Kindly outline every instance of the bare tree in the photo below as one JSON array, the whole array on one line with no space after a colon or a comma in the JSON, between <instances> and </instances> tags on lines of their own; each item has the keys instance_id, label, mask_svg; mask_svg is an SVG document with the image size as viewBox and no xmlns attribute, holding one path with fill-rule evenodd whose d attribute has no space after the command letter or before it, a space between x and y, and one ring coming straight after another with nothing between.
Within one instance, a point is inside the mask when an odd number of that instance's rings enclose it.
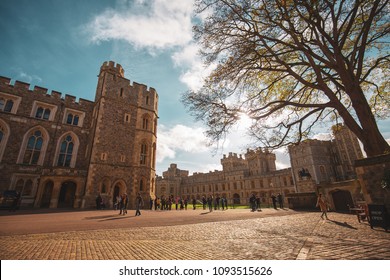
<instances>
[{"instance_id":1,"label":"bare tree","mask_svg":"<svg viewBox=\"0 0 390 280\"><path fill-rule=\"evenodd\" d=\"M206 122L208 126L207 136L213 141L220 140L244 112L254 120L249 132L265 146L275 148L299 142L313 133L314 127L325 122L338 123L343 122L361 141L368 156L378 155L389 151L389 146L378 129L376 118L384 118L389 116L389 32L390 28L389 15L389 0L197 0L196 5L196 12L208 16L194 27L195 39L202 47L201 53L207 65L215 65L215 69L205 80L203 87L198 91L189 91L183 95L182 101L197 118Z\"/></svg>"}]
</instances>

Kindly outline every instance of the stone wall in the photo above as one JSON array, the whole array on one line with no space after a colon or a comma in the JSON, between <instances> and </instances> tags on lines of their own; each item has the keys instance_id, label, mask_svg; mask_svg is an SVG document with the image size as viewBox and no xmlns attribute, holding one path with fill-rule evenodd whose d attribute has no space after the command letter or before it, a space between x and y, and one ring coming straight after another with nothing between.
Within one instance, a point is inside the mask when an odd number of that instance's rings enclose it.
<instances>
[{"instance_id":1,"label":"stone wall","mask_svg":"<svg viewBox=\"0 0 390 280\"><path fill-rule=\"evenodd\" d=\"M385 176L385 172L390 172L390 154L358 160L355 163L355 167L358 178L361 185L363 194L366 202L376 204L385 204L388 210L390 209L390 191L389 187L383 188L382 182Z\"/></svg>"}]
</instances>

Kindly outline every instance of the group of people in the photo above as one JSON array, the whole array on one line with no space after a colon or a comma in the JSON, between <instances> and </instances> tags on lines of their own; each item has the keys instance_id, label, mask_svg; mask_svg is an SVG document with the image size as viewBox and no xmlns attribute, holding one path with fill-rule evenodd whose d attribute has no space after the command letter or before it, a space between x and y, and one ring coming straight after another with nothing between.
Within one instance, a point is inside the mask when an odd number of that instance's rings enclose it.
<instances>
[{"instance_id":1,"label":"group of people","mask_svg":"<svg viewBox=\"0 0 390 280\"><path fill-rule=\"evenodd\" d=\"M183 209L187 210L188 205L189 201L187 198L178 197L174 198L174 197L175 196L171 195L167 197L163 196L161 198L157 197L155 199L151 198L150 199L150 210L153 210L153 206L155 210L172 210L173 204L175 205L175 209L178 210L183 210Z\"/></svg>"},{"instance_id":2,"label":"group of people","mask_svg":"<svg viewBox=\"0 0 390 280\"><path fill-rule=\"evenodd\" d=\"M252 194L249 200L250 205L251 209L252 212L259 211L261 211L261 201L260 197L254 194Z\"/></svg>"},{"instance_id":3,"label":"group of people","mask_svg":"<svg viewBox=\"0 0 390 280\"><path fill-rule=\"evenodd\" d=\"M271 196L272 202L274 209L277 209L277 202L278 202L281 209L285 208L284 207L283 201L283 197L279 192L279 194L275 196L273 193Z\"/></svg>"},{"instance_id":4,"label":"group of people","mask_svg":"<svg viewBox=\"0 0 390 280\"><path fill-rule=\"evenodd\" d=\"M176 199L171 195L166 198L163 196L160 200L159 196L154 199L150 197L150 210L154 209L157 210L172 210L173 203L175 203L175 210L187 210L188 202L187 198L176 197ZM228 209L228 205L226 197L222 197L216 196L215 199L211 193L207 198L203 195L201 202L205 211L207 207L210 213L211 211L223 209L222 210ZM118 215L123 215L127 214L128 198L128 194L124 193L122 195L118 195L114 204L114 209L120 211ZM324 217L328 220L327 213L329 205L320 192L317 199L316 207L319 207L322 213L321 218L324 219ZM253 193L249 200L251 211L261 211L261 199ZM143 199L139 192L137 194L135 204L136 211L135 216L140 216L141 214L140 210L144 205ZM274 209L277 209L277 201L283 210L283 196L279 193L276 197L273 193L271 197ZM96 207L98 210L105 209L105 203L100 194L96 198ZM192 199L193 210L195 211L197 202L196 198Z\"/></svg>"},{"instance_id":5,"label":"group of people","mask_svg":"<svg viewBox=\"0 0 390 280\"><path fill-rule=\"evenodd\" d=\"M128 195L125 193L121 194L123 195L118 195L114 203L114 210L119 210L119 215L124 215L128 213L127 209L129 200ZM143 207L144 203L141 195L138 193L136 197L135 204L136 211L135 216L137 216L141 215L140 209ZM96 207L98 210L105 209L105 204L100 194L96 197Z\"/></svg>"},{"instance_id":6,"label":"group of people","mask_svg":"<svg viewBox=\"0 0 390 280\"><path fill-rule=\"evenodd\" d=\"M222 209L223 210L228 209L228 202L226 197L220 197L218 194L214 199L214 197L211 193L206 199L206 196L203 196L202 199L203 210L206 210L206 206L209 210L209 212L212 212L214 208L214 210L218 210Z\"/></svg>"}]
</instances>

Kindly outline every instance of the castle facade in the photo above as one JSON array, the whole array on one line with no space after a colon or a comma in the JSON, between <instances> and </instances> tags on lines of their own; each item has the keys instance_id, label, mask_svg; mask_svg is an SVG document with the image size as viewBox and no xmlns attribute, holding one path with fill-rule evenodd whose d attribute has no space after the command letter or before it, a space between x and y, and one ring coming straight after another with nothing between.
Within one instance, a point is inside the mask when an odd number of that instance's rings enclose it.
<instances>
[{"instance_id":1,"label":"castle facade","mask_svg":"<svg viewBox=\"0 0 390 280\"><path fill-rule=\"evenodd\" d=\"M275 154L260 148L256 150L248 149L245 155L238 155L235 153L230 153L221 159L222 171L212 171L208 173L195 173L189 176L189 171L178 169L176 164L171 164L167 171L163 172L163 177L158 176L156 184L156 194L159 198L163 196L167 197L171 195L189 199L195 198L200 201L203 196L207 197L211 194L215 197L226 197L229 205L243 205L248 204L250 196L254 194L260 197L262 203L268 205L271 203L271 196L281 193L284 198L287 194L296 192L291 171L291 168L276 170L275 160L276 160Z\"/></svg>"},{"instance_id":2,"label":"castle facade","mask_svg":"<svg viewBox=\"0 0 390 280\"><path fill-rule=\"evenodd\" d=\"M95 205L96 196L100 194L108 207L112 206L117 196L126 192L129 197L129 207L133 207L137 191L146 199L155 194L155 172L158 108L158 95L155 89L130 81L124 77L124 69L119 65L111 61L103 63L100 69L94 101L81 99L77 102L74 96L67 95L63 98L60 92L52 91L48 94L47 89L36 86L31 90L29 84L17 81L13 85L10 78L0 77L0 192L7 189L16 190L21 193L21 206L39 208L89 208Z\"/></svg>"}]
</instances>

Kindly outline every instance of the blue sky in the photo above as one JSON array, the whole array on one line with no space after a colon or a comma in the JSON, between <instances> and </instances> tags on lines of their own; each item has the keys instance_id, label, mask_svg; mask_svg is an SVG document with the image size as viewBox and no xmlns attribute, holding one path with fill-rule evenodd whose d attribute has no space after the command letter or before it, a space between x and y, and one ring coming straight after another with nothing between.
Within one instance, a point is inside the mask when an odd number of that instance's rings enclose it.
<instances>
[{"instance_id":1,"label":"blue sky","mask_svg":"<svg viewBox=\"0 0 390 280\"><path fill-rule=\"evenodd\" d=\"M0 55L0 75L75 96L94 101L98 73L102 62L111 60L121 64L125 71L125 77L131 80L155 88L159 95L159 112L157 172L159 175L168 168L170 163L177 163L179 168L195 172L205 172L216 169L221 169L220 160L225 152L243 153L249 140L243 136L245 123L240 124L240 128L235 129L217 151L205 145L204 129L200 123L195 123L179 100L182 93L189 89L196 89L201 84L201 77L207 74L197 54L197 49L192 40L193 8L193 0L86 0L82 1L74 0L61 1L47 0L0 0L0 28L1 32ZM277 152L277 165L281 168L289 165L288 157L282 152ZM379 123L385 138L390 140L390 120Z\"/></svg>"}]
</instances>

